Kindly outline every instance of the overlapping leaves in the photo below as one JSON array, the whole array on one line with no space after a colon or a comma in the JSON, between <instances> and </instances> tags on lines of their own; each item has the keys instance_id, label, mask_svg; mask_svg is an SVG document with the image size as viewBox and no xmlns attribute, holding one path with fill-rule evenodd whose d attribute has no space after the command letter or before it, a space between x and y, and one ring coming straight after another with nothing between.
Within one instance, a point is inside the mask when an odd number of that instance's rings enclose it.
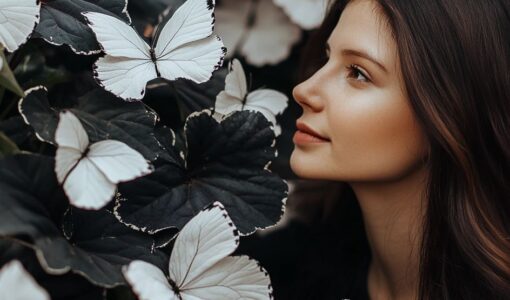
<instances>
[{"instance_id":1,"label":"overlapping leaves","mask_svg":"<svg viewBox=\"0 0 510 300\"><path fill-rule=\"evenodd\" d=\"M115 214L122 222L142 231L154 233L171 228L180 228L202 209L216 200L224 205L232 219L242 234L250 234L258 228L264 228L275 224L281 216L284 202L287 194L287 186L284 181L268 170L268 166L275 157L274 141L275 137L270 124L262 114L245 111L234 113L219 121L213 118L209 110L191 115L187 120L183 138L169 130L165 131L161 134L162 144L166 146L167 152L161 158L154 173L131 183L124 184L119 187L119 195L116 202Z\"/></svg>"},{"instance_id":2,"label":"overlapping leaves","mask_svg":"<svg viewBox=\"0 0 510 300\"><path fill-rule=\"evenodd\" d=\"M153 250L154 242L150 236L134 231L120 223L106 210L96 211L68 210L67 200L54 175L54 162L51 158L33 155L15 155L0 161L0 188L2 192L0 204L0 236L22 239L26 242L32 244L42 267L51 274L63 274L69 271L82 275L94 284L106 287L112 287L125 282L121 272L122 266L135 259L145 260L163 268L168 258L163 253Z\"/></svg>"},{"instance_id":3,"label":"overlapping leaves","mask_svg":"<svg viewBox=\"0 0 510 300\"><path fill-rule=\"evenodd\" d=\"M46 88L39 87L29 91L26 96L19 104L19 109L26 123L32 126L41 140L54 144L54 136L58 121L59 110L67 109L74 113L81 121L88 134L91 142L95 142L107 139L114 139L125 143L141 153L145 158L152 161L156 159L160 148L153 130L157 120L157 115L141 103L127 103L100 89L93 90L83 96L76 99L71 98L65 103L59 104L53 108L48 100Z\"/></svg>"},{"instance_id":4,"label":"overlapping leaves","mask_svg":"<svg viewBox=\"0 0 510 300\"><path fill-rule=\"evenodd\" d=\"M75 53L88 55L100 53L101 49L93 33L87 25L82 13L87 11L108 14L122 19L127 22L131 22L127 9L127 0L49 0L42 3L41 10L41 17L38 26L36 27L34 36L42 38L48 42L55 45L60 45L67 44Z\"/></svg>"}]
</instances>

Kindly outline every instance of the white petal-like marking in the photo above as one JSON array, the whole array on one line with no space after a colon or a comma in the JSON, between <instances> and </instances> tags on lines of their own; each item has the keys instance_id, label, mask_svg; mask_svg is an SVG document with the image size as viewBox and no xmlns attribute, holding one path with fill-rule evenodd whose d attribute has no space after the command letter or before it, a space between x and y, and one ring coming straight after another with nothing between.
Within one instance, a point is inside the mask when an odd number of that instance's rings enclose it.
<instances>
[{"instance_id":1,"label":"white petal-like marking","mask_svg":"<svg viewBox=\"0 0 510 300\"><path fill-rule=\"evenodd\" d=\"M223 115L227 115L235 111L241 111L244 109L243 100L237 97L232 96L227 93L226 91L221 91L218 95L216 99L215 106L215 112L221 113Z\"/></svg>"},{"instance_id":2,"label":"white petal-like marking","mask_svg":"<svg viewBox=\"0 0 510 300\"><path fill-rule=\"evenodd\" d=\"M181 295L183 300L194 299L220 299L227 300L250 299L258 300L271 299L272 295L272 290L269 276L265 270L261 268L257 262L246 256L234 256L232 257L227 257L223 259L189 283L185 288L181 288Z\"/></svg>"},{"instance_id":3,"label":"white petal-like marking","mask_svg":"<svg viewBox=\"0 0 510 300\"><path fill-rule=\"evenodd\" d=\"M297 24L303 28L308 30L316 28L320 25L324 18L326 13L327 9L328 0L274 0L275 4L283 8L285 12L289 15L293 22Z\"/></svg>"},{"instance_id":4,"label":"white petal-like marking","mask_svg":"<svg viewBox=\"0 0 510 300\"><path fill-rule=\"evenodd\" d=\"M30 36L39 20L40 10L40 3L36 0L0 0L0 44L4 46L10 53L18 49L20 45L27 41L29 36Z\"/></svg>"},{"instance_id":5,"label":"white petal-like marking","mask_svg":"<svg viewBox=\"0 0 510 300\"><path fill-rule=\"evenodd\" d=\"M215 105L215 111L224 115L230 114L235 111L248 110L261 112L274 126L275 136L281 135L281 129L276 120L276 115L283 113L288 104L288 97L284 94L274 90L266 89L262 89L249 93L246 97L246 77L241 64L235 59L232 65L232 71L227 75L226 80L225 90L218 94Z\"/></svg>"},{"instance_id":6,"label":"white petal-like marking","mask_svg":"<svg viewBox=\"0 0 510 300\"><path fill-rule=\"evenodd\" d=\"M287 107L288 103L288 97L284 94L275 90L267 89L260 89L252 92L248 95L247 100L247 105L254 109L258 107L262 108L269 111L274 115L282 114Z\"/></svg>"},{"instance_id":7,"label":"white petal-like marking","mask_svg":"<svg viewBox=\"0 0 510 300\"><path fill-rule=\"evenodd\" d=\"M225 92L232 96L236 97L240 99L244 99L247 94L247 81L245 73L243 67L238 59L233 59L231 66L231 71L226 77L225 84L226 82Z\"/></svg>"},{"instance_id":8,"label":"white petal-like marking","mask_svg":"<svg viewBox=\"0 0 510 300\"><path fill-rule=\"evenodd\" d=\"M75 168L82 157L83 152L76 150L78 149L71 148L64 146L58 146L55 157L55 170L57 177L58 181L62 184L70 172Z\"/></svg>"},{"instance_id":9,"label":"white petal-like marking","mask_svg":"<svg viewBox=\"0 0 510 300\"><path fill-rule=\"evenodd\" d=\"M223 61L224 54L223 43L219 37L214 35L198 41L188 43L174 50L157 60L157 65L161 76L169 80L174 80L180 78L184 78L189 79L197 83L201 83L205 82L211 78L213 72L220 67Z\"/></svg>"},{"instance_id":10,"label":"white petal-like marking","mask_svg":"<svg viewBox=\"0 0 510 300\"><path fill-rule=\"evenodd\" d=\"M215 107L215 111L224 115L228 114L235 111L239 111L243 110L244 100L247 95L247 87L246 76L243 68L238 59L234 59L231 64L231 70L226 77L225 82L225 90L219 93L216 98Z\"/></svg>"},{"instance_id":11,"label":"white petal-like marking","mask_svg":"<svg viewBox=\"0 0 510 300\"><path fill-rule=\"evenodd\" d=\"M117 182L130 180L149 173L152 169L142 155L125 144L119 141L108 140L89 145L89 139L79 119L70 111L60 112L60 120L57 126L55 138L58 146L55 157L55 170L58 180L63 186L64 190L72 205L85 209L100 209L110 201L114 195Z\"/></svg>"},{"instance_id":12,"label":"white petal-like marking","mask_svg":"<svg viewBox=\"0 0 510 300\"><path fill-rule=\"evenodd\" d=\"M157 42L154 49L157 59L163 59L173 51L179 47L191 42L197 41L205 38L211 36L213 29L214 19L213 15L214 1L202 0L188 0L180 6L164 26L157 38Z\"/></svg>"},{"instance_id":13,"label":"white petal-like marking","mask_svg":"<svg viewBox=\"0 0 510 300\"><path fill-rule=\"evenodd\" d=\"M172 300L176 299L191 300L216 299L234 300L243 299L272 299L272 290L268 273L256 262L246 256L228 257L236 249L239 242L237 230L220 202L215 202L211 207L202 211L187 223L176 238L169 265L170 277L179 290L179 295L176 295L163 272L155 266L142 261L135 261L123 270L124 275L135 293L141 300Z\"/></svg>"},{"instance_id":14,"label":"white petal-like marking","mask_svg":"<svg viewBox=\"0 0 510 300\"><path fill-rule=\"evenodd\" d=\"M111 140L104 140L91 145L88 153L88 157L108 179L112 183L116 184L120 182L128 181L148 174L151 172L151 168L149 164L141 154L124 143L119 141Z\"/></svg>"},{"instance_id":15,"label":"white petal-like marking","mask_svg":"<svg viewBox=\"0 0 510 300\"><path fill-rule=\"evenodd\" d=\"M240 47L240 53L245 56L248 63L257 66L262 66L268 64L275 64L280 62L288 57L294 44L301 38L301 29L290 21L289 17L278 7L274 4L272 0L260 0L257 7L255 25L246 33L244 43Z\"/></svg>"},{"instance_id":16,"label":"white petal-like marking","mask_svg":"<svg viewBox=\"0 0 510 300\"><path fill-rule=\"evenodd\" d=\"M95 64L95 77L106 90L126 100L141 100L144 96L147 82L158 77L155 64L152 60L150 47L138 34L133 28L124 22L114 17L99 13L88 12L83 14L87 19L89 23L89 27L93 30L100 44L107 55L99 59Z\"/></svg>"},{"instance_id":17,"label":"white petal-like marking","mask_svg":"<svg viewBox=\"0 0 510 300\"><path fill-rule=\"evenodd\" d=\"M247 31L247 25L246 25L250 12L253 1L237 0L222 0L220 4L216 7L215 12L216 21L215 26L216 31L222 38L227 49L227 53L226 58L231 58L235 53L236 48L241 41L244 35Z\"/></svg>"},{"instance_id":18,"label":"white petal-like marking","mask_svg":"<svg viewBox=\"0 0 510 300\"><path fill-rule=\"evenodd\" d=\"M95 34L99 43L106 54L115 57L123 57L144 60L151 60L149 45L140 37L134 29L123 21L112 16L100 13L92 12L87 12L82 14L86 17L89 26Z\"/></svg>"},{"instance_id":19,"label":"white petal-like marking","mask_svg":"<svg viewBox=\"0 0 510 300\"><path fill-rule=\"evenodd\" d=\"M139 100L143 98L145 94L146 84L151 80L157 78L157 75L154 63L150 60L134 59L118 57L107 56L98 59L95 65L95 76L104 88L117 96L126 100Z\"/></svg>"},{"instance_id":20,"label":"white petal-like marking","mask_svg":"<svg viewBox=\"0 0 510 300\"><path fill-rule=\"evenodd\" d=\"M79 162L75 168L70 172L63 186L66 194L69 198L71 204L76 207L84 209L92 209L96 210L105 206L113 198L116 188L116 184L112 183L108 179L91 160L84 156Z\"/></svg>"},{"instance_id":21,"label":"white petal-like marking","mask_svg":"<svg viewBox=\"0 0 510 300\"><path fill-rule=\"evenodd\" d=\"M78 150L82 153L86 150L89 145L89 141L88 136L81 123L78 119L72 112L68 111L60 112L60 117L55 134L55 141L59 147L66 147Z\"/></svg>"},{"instance_id":22,"label":"white petal-like marking","mask_svg":"<svg viewBox=\"0 0 510 300\"><path fill-rule=\"evenodd\" d=\"M48 294L33 278L24 268L22 264L17 260L14 260L4 265L0 271L0 299L19 300L49 300L50 298Z\"/></svg>"},{"instance_id":23,"label":"white petal-like marking","mask_svg":"<svg viewBox=\"0 0 510 300\"><path fill-rule=\"evenodd\" d=\"M149 263L139 260L135 260L123 269L124 276L134 292L140 300L177 300L178 298L173 291L164 273L157 267Z\"/></svg>"},{"instance_id":24,"label":"white petal-like marking","mask_svg":"<svg viewBox=\"0 0 510 300\"><path fill-rule=\"evenodd\" d=\"M239 241L239 237L235 226L223 207L220 203L216 202L214 206L199 213L185 225L177 237L172 252L169 265L169 271L170 277L177 285L180 289L186 289L188 284L192 282L207 270L232 253L237 248Z\"/></svg>"}]
</instances>

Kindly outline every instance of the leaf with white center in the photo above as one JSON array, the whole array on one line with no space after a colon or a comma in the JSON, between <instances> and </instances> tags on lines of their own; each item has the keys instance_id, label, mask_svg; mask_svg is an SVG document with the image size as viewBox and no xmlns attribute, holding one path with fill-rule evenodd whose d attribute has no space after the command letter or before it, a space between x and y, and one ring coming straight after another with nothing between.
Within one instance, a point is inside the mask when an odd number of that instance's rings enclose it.
<instances>
[{"instance_id":1,"label":"leaf with white center","mask_svg":"<svg viewBox=\"0 0 510 300\"><path fill-rule=\"evenodd\" d=\"M78 117L86 130L91 143L108 139L121 141L142 154L148 161L154 161L162 150L154 134L154 129L158 117L156 113L142 103L128 103L99 88L93 90L78 98L67 96L65 102L51 105L47 90L43 87L39 86L28 91L26 96L19 102L18 109L25 122L32 126L38 138L45 142L56 144L54 138L59 119L60 110L68 110Z\"/></svg>"},{"instance_id":2,"label":"leaf with white center","mask_svg":"<svg viewBox=\"0 0 510 300\"><path fill-rule=\"evenodd\" d=\"M228 51L228 59L238 53L246 58L247 62L255 66L274 65L286 59L290 54L292 48L301 38L301 29L291 21L281 8L276 6L272 0L249 1L227 0L223 0L216 10L216 28L218 33L225 41Z\"/></svg>"},{"instance_id":3,"label":"leaf with white center","mask_svg":"<svg viewBox=\"0 0 510 300\"><path fill-rule=\"evenodd\" d=\"M92 31L87 25L86 21L82 14L84 12L93 12L105 14L118 17L127 23L132 22L127 11L128 0L53 0L51 1L43 1L41 9L41 19L39 24L35 29L35 37L39 37L51 44L56 45L68 45L76 54L88 55L100 53L101 49Z\"/></svg>"},{"instance_id":4,"label":"leaf with white center","mask_svg":"<svg viewBox=\"0 0 510 300\"><path fill-rule=\"evenodd\" d=\"M193 216L216 200L220 200L226 208L237 227L243 235L252 233L257 229L274 225L281 217L285 198L287 193L287 186L283 180L268 170L268 166L276 156L274 146L275 136L270 124L262 114L249 111L236 112L219 121L213 118L210 111L192 114L187 120L184 133L185 139L169 130L159 137L167 151L160 161L156 162L154 173L131 182L119 185L114 212L120 221L138 230L152 234L174 228L181 229Z\"/></svg>"},{"instance_id":5,"label":"leaf with white center","mask_svg":"<svg viewBox=\"0 0 510 300\"><path fill-rule=\"evenodd\" d=\"M152 80L160 77L171 81L183 78L199 83L205 82L211 78L213 72L221 66L225 52L221 39L213 34L214 14L214 1L206 0L186 0L169 19L158 26L151 47L146 43L132 27L116 18L98 13L84 13L90 27L94 32L106 55L98 60L95 65L95 77L106 90L127 101L140 100L144 97L147 83Z\"/></svg>"},{"instance_id":6,"label":"leaf with white center","mask_svg":"<svg viewBox=\"0 0 510 300\"><path fill-rule=\"evenodd\" d=\"M89 145L88 135L77 117L69 111L61 112L55 136L55 140L58 146L55 158L56 162L55 169L59 181L63 186L65 191L69 198L72 205L86 209L99 209L106 205L115 194L116 186L119 182L128 181L151 173L152 169L143 156L122 142L111 140L102 141Z\"/></svg>"},{"instance_id":7,"label":"leaf with white center","mask_svg":"<svg viewBox=\"0 0 510 300\"><path fill-rule=\"evenodd\" d=\"M50 299L48 294L34 279L24 268L22 264L17 260L13 260L5 265L0 270L0 299L19 300L48 300Z\"/></svg>"},{"instance_id":8,"label":"leaf with white center","mask_svg":"<svg viewBox=\"0 0 510 300\"><path fill-rule=\"evenodd\" d=\"M224 299L228 300L245 299L272 299L272 290L268 274L257 262L245 256L230 257L239 244L239 236L235 226L220 202L215 202L209 207L199 213L187 223L176 238L169 263L169 284L163 272L148 263L134 261L124 270L124 274L134 291L142 300L157 299Z\"/></svg>"},{"instance_id":9,"label":"leaf with white center","mask_svg":"<svg viewBox=\"0 0 510 300\"><path fill-rule=\"evenodd\" d=\"M0 45L2 45L10 52L17 50L19 46L26 42L33 31L36 25L39 21L40 5L39 0L2 0L0 3Z\"/></svg>"},{"instance_id":10,"label":"leaf with white center","mask_svg":"<svg viewBox=\"0 0 510 300\"><path fill-rule=\"evenodd\" d=\"M275 4L283 8L286 13L288 14L292 21L300 26L304 29L309 30L319 27L325 16L327 10L328 4L328 0L274 0Z\"/></svg>"},{"instance_id":11,"label":"leaf with white center","mask_svg":"<svg viewBox=\"0 0 510 300\"><path fill-rule=\"evenodd\" d=\"M126 283L120 269L135 259L147 261L161 268L165 268L169 257L154 248L154 238L133 230L119 223L111 213L105 210L89 211L71 208L53 171L54 160L49 157L34 155L19 154L0 160L0 235L14 239L22 238L25 245L29 244L42 268L48 273L55 275L74 273L101 287L113 287Z\"/></svg>"},{"instance_id":12,"label":"leaf with white center","mask_svg":"<svg viewBox=\"0 0 510 300\"><path fill-rule=\"evenodd\" d=\"M281 128L276 121L276 115L283 113L287 106L288 102L288 97L282 93L274 90L266 89L261 89L248 93L245 73L241 64L237 59L234 59L231 65L231 72L227 75L226 80L225 90L220 93L216 98L215 111L224 115L227 115L235 111L249 110L261 112L274 126L276 136L281 135Z\"/></svg>"}]
</instances>

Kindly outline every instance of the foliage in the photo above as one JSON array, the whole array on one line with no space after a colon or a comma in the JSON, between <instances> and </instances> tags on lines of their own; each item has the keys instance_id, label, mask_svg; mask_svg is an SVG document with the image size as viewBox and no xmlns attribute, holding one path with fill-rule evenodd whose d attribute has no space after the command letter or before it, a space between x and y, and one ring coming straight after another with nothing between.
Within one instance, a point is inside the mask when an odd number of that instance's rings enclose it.
<instances>
[{"instance_id":1,"label":"foliage","mask_svg":"<svg viewBox=\"0 0 510 300\"><path fill-rule=\"evenodd\" d=\"M32 5L39 11L29 19L33 32L28 36L11 36L19 41L16 51L0 49L0 268L14 259L19 260L31 276L55 299L135 299L121 271L132 261L141 260L154 265L167 275L167 267L175 236L191 219L213 203L223 206L241 235L249 235L260 229L275 225L282 215L287 194L287 183L278 176L289 177L288 156L292 147L290 140L296 107L291 105L289 112L277 118L282 128L282 136L275 135L276 117L249 110L244 104L224 114L214 111L216 96L226 89L225 82L229 70L222 55L201 70L215 71L198 77L196 69L186 70L190 76L177 76L171 81L159 72L158 58L147 58L148 63L157 65L155 78L139 84L147 89L141 101L128 102L102 87L108 79L98 78L97 67L111 54L104 46L108 44L83 13L105 14L135 29L134 33L152 49L152 39L165 39L160 35L186 1L180 0L159 0L137 1L117 0L18 0L25 5ZM112 140L121 142L142 155L154 168L152 174L119 184L117 193L110 204L98 210L84 210L70 205L65 183L55 175L56 151L60 146L55 137L62 111L70 111L78 118L91 143ZM250 24L243 18L240 29L256 31L250 43L257 43L257 38L264 38L265 45L271 45L271 38L256 25L264 23L264 17L275 16L294 32L291 43L279 46L282 50L277 58L263 57L273 49L250 49L243 52L234 47L229 51L230 58L240 54L241 62L271 62L272 66L262 64L246 65L248 91L278 89L289 95L296 78L300 36L307 35L271 0L261 6L253 6L245 18L257 13L258 24ZM191 63L201 53L190 55L202 44L199 40L185 42ZM227 0L218 1L218 10L231 10ZM214 10L213 1L202 0L207 4L206 12ZM8 25L0 24L0 47L3 34ZM209 81L201 82L184 78L208 77ZM274 43L278 43L278 36L272 36ZM258 59L254 59L245 53L254 54ZM0 3L0 12L7 6ZM265 16L268 9L276 10ZM246 101L244 94L238 101Z\"/></svg>"}]
</instances>

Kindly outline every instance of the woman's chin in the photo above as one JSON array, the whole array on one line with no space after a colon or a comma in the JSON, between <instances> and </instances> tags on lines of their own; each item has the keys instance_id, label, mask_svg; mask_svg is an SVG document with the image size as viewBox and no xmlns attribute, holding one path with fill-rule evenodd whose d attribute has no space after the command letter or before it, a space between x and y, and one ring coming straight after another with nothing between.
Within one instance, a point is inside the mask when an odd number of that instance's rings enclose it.
<instances>
[{"instance_id":1,"label":"woman's chin","mask_svg":"<svg viewBox=\"0 0 510 300\"><path fill-rule=\"evenodd\" d=\"M298 149L294 149L290 158L290 165L291 169L298 177L306 179L323 179L321 175L321 167L322 163Z\"/></svg>"}]
</instances>

